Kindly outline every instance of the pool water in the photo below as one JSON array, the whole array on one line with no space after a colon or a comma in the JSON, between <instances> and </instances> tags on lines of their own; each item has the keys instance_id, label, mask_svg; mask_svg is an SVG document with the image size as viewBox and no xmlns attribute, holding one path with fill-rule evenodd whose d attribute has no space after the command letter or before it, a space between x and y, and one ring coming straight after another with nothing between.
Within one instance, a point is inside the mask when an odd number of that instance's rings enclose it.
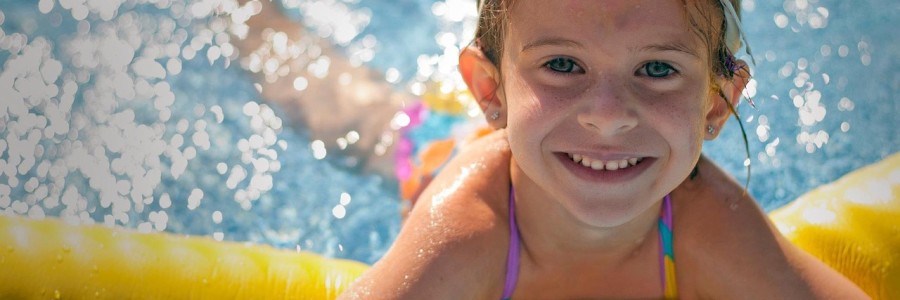
<instances>
[{"instance_id":1,"label":"pool water","mask_svg":"<svg viewBox=\"0 0 900 300\"><path fill-rule=\"evenodd\" d=\"M0 203L0 210L7 214L60 217L74 223L101 223L122 225L146 232L159 231L209 236L221 240L247 241L310 251L372 263L384 253L399 230L401 206L394 178L359 172L339 153L323 154L306 129L292 126L282 110L262 99L251 75L240 64L232 42L229 12L237 11L233 1L125 0L95 1L0 1ZM900 94L900 40L890 25L897 21L900 3L889 1L786 0L782 1L743 1L744 26L756 63L748 93L757 108L744 104L738 107L749 137L752 174L749 190L767 210L777 208L812 188L900 150L896 117L900 107L895 95ZM418 93L422 84L435 81L455 82L455 55L472 34L475 9L474 0L421 1L347 0L283 0L284 13L335 45L350 58L384 74L400 90ZM718 140L705 144L704 151L742 182L745 178L743 142L736 122L730 121ZM434 118L427 124L433 128L454 126L466 118ZM448 131L428 130L417 134L419 140L439 138Z\"/></svg>"}]
</instances>

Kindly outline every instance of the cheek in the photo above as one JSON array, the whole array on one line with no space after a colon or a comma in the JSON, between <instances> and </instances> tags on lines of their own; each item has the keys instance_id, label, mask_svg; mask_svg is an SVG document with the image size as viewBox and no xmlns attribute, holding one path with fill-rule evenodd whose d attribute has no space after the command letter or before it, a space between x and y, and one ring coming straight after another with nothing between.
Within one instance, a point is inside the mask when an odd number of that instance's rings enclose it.
<instances>
[{"instance_id":1,"label":"cheek","mask_svg":"<svg viewBox=\"0 0 900 300\"><path fill-rule=\"evenodd\" d=\"M519 76L507 76L505 80L503 87L506 98L508 117L508 126L521 127L531 127L538 126L548 113L558 107L558 101L547 101L543 95L539 94L527 80Z\"/></svg>"},{"instance_id":2,"label":"cheek","mask_svg":"<svg viewBox=\"0 0 900 300\"><path fill-rule=\"evenodd\" d=\"M707 124L706 117L710 110L710 102L712 99L707 95L700 94L693 107L692 111L688 113L691 121L688 128L689 132L688 133L691 155L698 157L702 149L702 145L706 135L706 128Z\"/></svg>"},{"instance_id":3,"label":"cheek","mask_svg":"<svg viewBox=\"0 0 900 300\"><path fill-rule=\"evenodd\" d=\"M651 117L645 120L654 127L676 147L688 150L692 153L699 153L705 133L705 118L709 108L709 98L702 94L694 93L659 93L655 95L645 95L646 107Z\"/></svg>"},{"instance_id":4,"label":"cheek","mask_svg":"<svg viewBox=\"0 0 900 300\"><path fill-rule=\"evenodd\" d=\"M662 93L646 92L639 96L644 106L648 109L655 115L669 119L674 122L686 123L687 122L693 123L702 122L709 107L706 98L696 93L682 92L668 92Z\"/></svg>"}]
</instances>

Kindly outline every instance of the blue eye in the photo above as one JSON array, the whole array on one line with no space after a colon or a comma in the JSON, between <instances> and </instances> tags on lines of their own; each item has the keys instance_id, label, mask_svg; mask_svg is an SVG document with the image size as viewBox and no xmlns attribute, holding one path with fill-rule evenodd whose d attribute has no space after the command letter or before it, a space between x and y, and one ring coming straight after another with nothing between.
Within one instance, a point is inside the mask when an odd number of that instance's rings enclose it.
<instances>
[{"instance_id":1,"label":"blue eye","mask_svg":"<svg viewBox=\"0 0 900 300\"><path fill-rule=\"evenodd\" d=\"M559 57L551 60L545 63L544 66L550 69L555 72L564 73L583 73L583 70L570 58Z\"/></svg>"},{"instance_id":2,"label":"blue eye","mask_svg":"<svg viewBox=\"0 0 900 300\"><path fill-rule=\"evenodd\" d=\"M675 72L674 68L670 65L666 63L657 61L653 61L646 64L641 68L642 73L643 73L650 77L657 78L661 78L670 75Z\"/></svg>"}]
</instances>

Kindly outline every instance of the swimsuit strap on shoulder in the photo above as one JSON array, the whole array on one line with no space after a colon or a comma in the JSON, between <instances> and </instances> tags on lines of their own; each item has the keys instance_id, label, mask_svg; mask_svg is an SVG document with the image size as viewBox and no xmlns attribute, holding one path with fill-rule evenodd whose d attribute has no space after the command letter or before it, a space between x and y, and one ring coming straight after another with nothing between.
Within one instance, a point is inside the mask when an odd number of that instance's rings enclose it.
<instances>
[{"instance_id":1,"label":"swimsuit strap on shoulder","mask_svg":"<svg viewBox=\"0 0 900 300\"><path fill-rule=\"evenodd\" d=\"M507 260L506 275L502 299L510 299L517 282L519 270L519 257L520 253L519 237L519 233L516 222L515 213L515 194L511 185L510 187L509 205L509 216L510 240Z\"/></svg>"},{"instance_id":2,"label":"swimsuit strap on shoulder","mask_svg":"<svg viewBox=\"0 0 900 300\"><path fill-rule=\"evenodd\" d=\"M658 223L658 227L660 242L659 253L661 281L663 287L665 299L674 299L678 297L677 292L677 285L675 273L675 264L673 246L673 226L672 207L670 195L666 195L663 202Z\"/></svg>"}]
</instances>

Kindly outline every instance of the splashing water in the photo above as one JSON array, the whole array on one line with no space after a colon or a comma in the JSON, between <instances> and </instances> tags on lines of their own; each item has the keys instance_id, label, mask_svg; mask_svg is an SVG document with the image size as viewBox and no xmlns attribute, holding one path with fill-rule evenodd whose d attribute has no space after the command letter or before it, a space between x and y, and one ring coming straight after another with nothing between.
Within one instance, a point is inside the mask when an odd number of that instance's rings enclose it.
<instances>
[{"instance_id":1,"label":"splashing water","mask_svg":"<svg viewBox=\"0 0 900 300\"><path fill-rule=\"evenodd\" d=\"M286 127L278 109L263 102L245 71L231 65L238 58L229 29L228 11L240 9L233 1L178 2L111 1L105 2L42 1L38 4L21 2L3 4L0 40L0 94L4 95L0 107L0 130L5 138L0 139L0 212L34 217L57 216L71 223L99 223L132 227L144 232L165 231L210 236L221 239L266 243L287 248L296 248L372 262L387 248L399 224L399 204L392 183L379 177L355 174L317 158L303 129ZM335 218L330 208L336 204L346 206L345 218ZM357 247L343 248L341 242L351 240Z\"/></svg>"},{"instance_id":2,"label":"splashing water","mask_svg":"<svg viewBox=\"0 0 900 300\"><path fill-rule=\"evenodd\" d=\"M268 49L241 58L233 42L248 30L243 24L255 9L226 0L182 1L113 0L109 1L43 0L38 1L5 1L0 7L0 212L34 217L57 216L72 223L99 223L128 226L144 232L161 231L211 236L219 240L249 241L373 262L384 253L398 231L400 206L393 179L361 174L338 163L342 154L326 151L322 141L309 139L307 130L290 125L280 107L265 102L250 75L259 74L269 82L287 74L282 67L300 58L307 73L290 81L297 92L305 91L311 78L330 76L331 59L315 46L323 40L337 46L354 65L365 65L380 71L399 90L421 96L431 83L440 82L443 93L465 88L456 72L456 56L474 33L474 0L418 1L282 0L285 13L317 34L295 42L276 32L267 32ZM758 108L738 107L751 137L753 176L749 190L768 209L776 208L814 187L899 150L896 116L900 109L894 95L900 94L900 42L886 20L895 20L900 7L891 1L788 0L783 2L743 1L744 27L758 60L745 96L754 98ZM705 152L742 181L744 169L743 145L736 124L730 121L719 140L706 144ZM337 141L349 145L361 138L354 130ZM469 116L477 116L477 107L468 107Z\"/></svg>"},{"instance_id":3,"label":"splashing water","mask_svg":"<svg viewBox=\"0 0 900 300\"><path fill-rule=\"evenodd\" d=\"M757 61L751 82L745 94L757 102L758 110L743 106L738 109L745 122L750 136L752 174L750 191L767 210L777 208L816 186L829 182L854 169L876 161L900 150L897 117L900 107L894 96L900 91L900 72L896 68L900 59L900 40L883 21L897 19L899 5L889 1L860 1L790 0L775 2L744 0L742 5L745 27ZM743 176L740 156L743 150L735 122L730 121L719 140L707 144L705 152L739 178Z\"/></svg>"}]
</instances>

